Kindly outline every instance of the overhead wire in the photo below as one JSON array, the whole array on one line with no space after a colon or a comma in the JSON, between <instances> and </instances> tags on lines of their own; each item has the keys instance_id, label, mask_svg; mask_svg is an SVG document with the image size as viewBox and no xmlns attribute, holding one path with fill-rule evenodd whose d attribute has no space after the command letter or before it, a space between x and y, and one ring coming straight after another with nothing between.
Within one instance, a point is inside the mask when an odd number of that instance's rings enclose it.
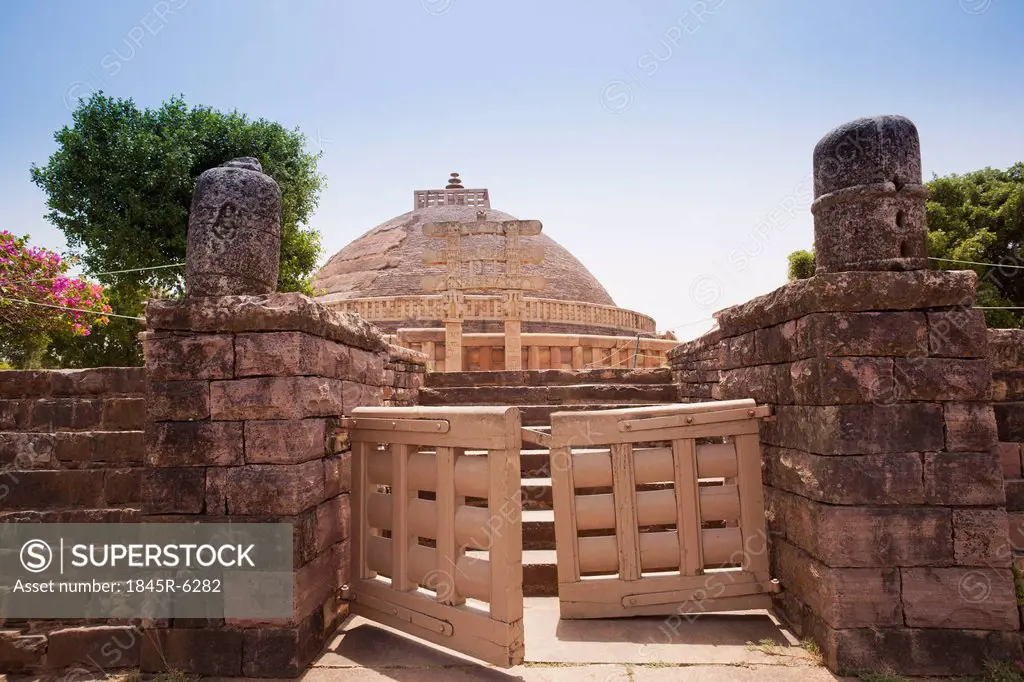
<instances>
[{"instance_id":1,"label":"overhead wire","mask_svg":"<svg viewBox=\"0 0 1024 682\"><path fill-rule=\"evenodd\" d=\"M20 299L16 299L0 296L0 301L6 301L24 304L71 311L108 317L113 317L143 321L145 317L130 316L112 313L75 308Z\"/></svg>"},{"instance_id":2,"label":"overhead wire","mask_svg":"<svg viewBox=\"0 0 1024 682\"><path fill-rule=\"evenodd\" d=\"M95 277L106 275L119 274L170 268L186 266L185 263L175 263L163 265L120 270L91 273L86 276ZM58 275L53 277L46 277L15 281L8 283L11 285L50 281L66 275Z\"/></svg>"}]
</instances>

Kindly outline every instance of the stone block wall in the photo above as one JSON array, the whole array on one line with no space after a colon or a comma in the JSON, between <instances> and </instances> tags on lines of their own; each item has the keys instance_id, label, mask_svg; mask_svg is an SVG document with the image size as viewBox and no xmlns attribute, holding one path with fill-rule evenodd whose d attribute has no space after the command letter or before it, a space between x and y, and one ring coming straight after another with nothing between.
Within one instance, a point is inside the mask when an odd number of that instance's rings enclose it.
<instances>
[{"instance_id":1,"label":"stone block wall","mask_svg":"<svg viewBox=\"0 0 1024 682\"><path fill-rule=\"evenodd\" d=\"M1004 477L1011 546L1018 552L1024 552L1024 477L1021 472L1024 459L1024 329L989 329L988 340L993 377L993 401L999 445L1000 460Z\"/></svg>"},{"instance_id":2,"label":"stone block wall","mask_svg":"<svg viewBox=\"0 0 1024 682\"><path fill-rule=\"evenodd\" d=\"M389 343L387 361L384 366L383 381L383 400L385 406L411 406L417 403L419 389L424 385L427 358L425 354Z\"/></svg>"},{"instance_id":3,"label":"stone block wall","mask_svg":"<svg viewBox=\"0 0 1024 682\"><path fill-rule=\"evenodd\" d=\"M296 677L320 650L326 638L346 612L340 589L348 582L351 467L348 440L338 420L359 405L410 404L426 368L424 355L387 346L380 332L357 316L334 312L297 293L188 299L178 302L151 302L147 309L148 330L144 336L150 407L146 427L146 470L142 495L143 519L151 522L253 520L294 523L294 612L287 622L271 624L241 621L167 621L156 624L142 641L141 666L145 673L179 668L194 674L218 676Z\"/></svg>"},{"instance_id":4,"label":"stone block wall","mask_svg":"<svg viewBox=\"0 0 1024 682\"><path fill-rule=\"evenodd\" d=\"M145 371L141 368L104 368L84 370L0 372L0 523L52 523L133 522L138 521L143 468L145 407ZM42 672L87 666L89 658L106 661L109 668L138 666L139 639L132 621L69 621L0 619L0 672Z\"/></svg>"},{"instance_id":5,"label":"stone block wall","mask_svg":"<svg viewBox=\"0 0 1024 682\"><path fill-rule=\"evenodd\" d=\"M685 403L709 401L717 398L717 389L720 377L721 362L720 355L721 333L716 329L698 338L681 344L670 350L667 356L674 380L679 390L679 400Z\"/></svg>"},{"instance_id":6,"label":"stone block wall","mask_svg":"<svg viewBox=\"0 0 1024 682\"><path fill-rule=\"evenodd\" d=\"M1007 513L998 451L987 334L981 312L973 309L975 276L973 272L878 272L822 273L721 313L721 399L752 397L774 407L774 417L762 425L761 435L773 574L784 588L776 605L801 634L817 640L831 669L850 671L872 670L887 662L906 675L971 674L979 672L986 659L1019 659L1018 613L1007 545Z\"/></svg>"}]
</instances>

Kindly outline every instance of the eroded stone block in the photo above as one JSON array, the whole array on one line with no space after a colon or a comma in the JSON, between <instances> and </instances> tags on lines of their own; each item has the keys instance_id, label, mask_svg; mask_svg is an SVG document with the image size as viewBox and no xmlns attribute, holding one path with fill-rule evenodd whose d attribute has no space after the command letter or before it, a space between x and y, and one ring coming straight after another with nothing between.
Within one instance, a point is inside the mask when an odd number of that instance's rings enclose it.
<instances>
[{"instance_id":1,"label":"eroded stone block","mask_svg":"<svg viewBox=\"0 0 1024 682\"><path fill-rule=\"evenodd\" d=\"M295 464L324 457L325 451L325 419L304 419L296 420L245 421L245 462L255 464Z\"/></svg>"},{"instance_id":2,"label":"eroded stone block","mask_svg":"<svg viewBox=\"0 0 1024 682\"><path fill-rule=\"evenodd\" d=\"M907 625L912 627L947 628L966 630L1019 630L1019 620L1011 570L1006 569L952 567L948 568L902 568L902 599Z\"/></svg>"},{"instance_id":3,"label":"eroded stone block","mask_svg":"<svg viewBox=\"0 0 1024 682\"><path fill-rule=\"evenodd\" d=\"M243 425L237 422L203 422L158 422L150 424L146 431L146 463L153 467L211 466L222 466L237 465L243 463Z\"/></svg>"},{"instance_id":4,"label":"eroded stone block","mask_svg":"<svg viewBox=\"0 0 1024 682\"><path fill-rule=\"evenodd\" d=\"M223 334L190 334L184 335L147 333L143 342L146 358L146 367L151 381L173 381L229 378L233 376L234 354L232 336Z\"/></svg>"}]
</instances>

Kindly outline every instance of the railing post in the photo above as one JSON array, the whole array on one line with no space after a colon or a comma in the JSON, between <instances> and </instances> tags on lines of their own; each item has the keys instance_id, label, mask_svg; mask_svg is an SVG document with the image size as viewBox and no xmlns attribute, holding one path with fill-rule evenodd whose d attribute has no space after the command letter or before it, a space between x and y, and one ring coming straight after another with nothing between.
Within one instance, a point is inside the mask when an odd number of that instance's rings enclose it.
<instances>
[{"instance_id":1,"label":"railing post","mask_svg":"<svg viewBox=\"0 0 1024 682\"><path fill-rule=\"evenodd\" d=\"M462 371L463 367L462 348L462 331L463 325L461 320L455 320L449 319L445 321L445 372L455 372Z\"/></svg>"}]
</instances>

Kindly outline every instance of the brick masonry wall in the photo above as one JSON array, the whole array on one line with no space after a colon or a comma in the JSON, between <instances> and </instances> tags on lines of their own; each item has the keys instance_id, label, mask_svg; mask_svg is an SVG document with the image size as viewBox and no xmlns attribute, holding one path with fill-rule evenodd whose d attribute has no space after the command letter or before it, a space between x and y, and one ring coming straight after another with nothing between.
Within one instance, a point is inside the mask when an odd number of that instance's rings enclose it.
<instances>
[{"instance_id":1,"label":"brick masonry wall","mask_svg":"<svg viewBox=\"0 0 1024 682\"><path fill-rule=\"evenodd\" d=\"M1010 565L1006 504L999 461L986 328L980 311L973 310L975 275L970 272L911 272L842 272L795 282L719 315L723 350L719 394L722 399L751 397L774 406L774 417L762 425L761 435L773 574L784 587L776 605L800 633L817 640L831 669L872 670L887 662L905 675L977 674L986 659L1020 658L1019 620Z\"/></svg>"},{"instance_id":2,"label":"brick masonry wall","mask_svg":"<svg viewBox=\"0 0 1024 682\"><path fill-rule=\"evenodd\" d=\"M141 368L102 368L82 370L0 372L0 523L43 522L49 523L138 522L144 449L145 397L145 371ZM109 668L138 666L139 642L134 625L128 621L83 621L25 620L0 620L0 672L42 672L89 665L88 658L107 661ZM100 648L117 659L100 657Z\"/></svg>"},{"instance_id":3,"label":"brick masonry wall","mask_svg":"<svg viewBox=\"0 0 1024 682\"><path fill-rule=\"evenodd\" d=\"M989 329L988 340L993 377L993 401L999 444L1000 460L1004 476L1011 545L1016 552L1024 552L1024 479L1022 475L1022 460L1024 456L1024 329Z\"/></svg>"},{"instance_id":4,"label":"brick masonry wall","mask_svg":"<svg viewBox=\"0 0 1024 682\"><path fill-rule=\"evenodd\" d=\"M720 379L721 359L721 332L716 329L696 339L682 343L671 350L667 356L674 380L679 390L679 400L685 403L709 401L717 398L717 387Z\"/></svg>"},{"instance_id":5,"label":"brick masonry wall","mask_svg":"<svg viewBox=\"0 0 1024 682\"><path fill-rule=\"evenodd\" d=\"M348 582L351 468L348 438L338 419L360 405L411 404L424 375L425 357L415 352L387 346L378 330L356 316L334 312L297 293L153 302L147 308L148 331L144 335L150 406L146 428L147 466L142 495L144 520L160 522L180 520L215 521L254 519L294 523L294 611L288 623L273 625L241 621L171 621L158 623L144 636L140 657L144 673L178 668L193 674L216 676L288 677L300 674L347 611L340 588Z\"/></svg>"},{"instance_id":6,"label":"brick masonry wall","mask_svg":"<svg viewBox=\"0 0 1024 682\"><path fill-rule=\"evenodd\" d=\"M424 384L426 369L426 355L396 345L390 344L387 350L388 358L384 368L382 393L385 406L411 406L416 404L419 390Z\"/></svg>"}]
</instances>

